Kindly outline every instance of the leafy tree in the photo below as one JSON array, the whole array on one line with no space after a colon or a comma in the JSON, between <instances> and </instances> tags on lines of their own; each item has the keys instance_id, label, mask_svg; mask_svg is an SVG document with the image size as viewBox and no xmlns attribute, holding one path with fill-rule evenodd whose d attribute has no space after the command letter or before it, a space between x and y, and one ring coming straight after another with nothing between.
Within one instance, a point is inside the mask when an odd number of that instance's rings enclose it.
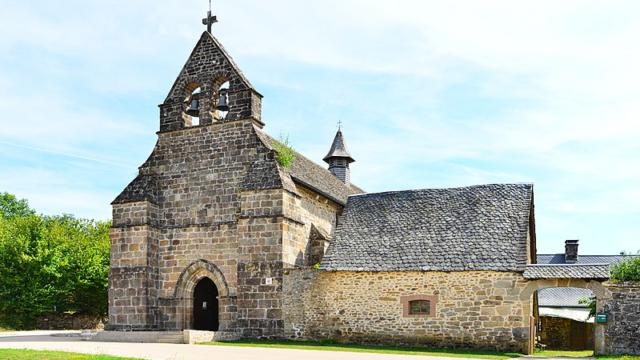
<instances>
[{"instance_id":1,"label":"leafy tree","mask_svg":"<svg viewBox=\"0 0 640 360\"><path fill-rule=\"evenodd\" d=\"M107 311L107 298L109 259L109 222L77 219L69 215L59 216L47 216L37 215L32 211L15 211L11 217L0 216L0 325L18 328L32 328L38 316L55 311L104 315Z\"/></svg>"},{"instance_id":2,"label":"leafy tree","mask_svg":"<svg viewBox=\"0 0 640 360\"><path fill-rule=\"evenodd\" d=\"M4 192L0 194L0 216L4 216L5 218L22 217L31 215L35 214L34 210L29 207L28 202L24 199L18 200L14 195Z\"/></svg>"}]
</instances>

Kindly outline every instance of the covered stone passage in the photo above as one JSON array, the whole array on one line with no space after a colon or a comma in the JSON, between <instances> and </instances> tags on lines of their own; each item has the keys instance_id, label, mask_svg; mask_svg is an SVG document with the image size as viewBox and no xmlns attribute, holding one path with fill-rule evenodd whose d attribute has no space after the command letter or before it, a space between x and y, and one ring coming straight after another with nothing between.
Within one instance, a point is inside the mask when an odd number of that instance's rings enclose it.
<instances>
[{"instance_id":1,"label":"covered stone passage","mask_svg":"<svg viewBox=\"0 0 640 360\"><path fill-rule=\"evenodd\" d=\"M611 297L610 293L602 283L609 278L609 264L565 264L559 265L541 264L527 265L523 276L530 281L521 293L520 300L528 301L531 307L530 330L526 353L533 354L537 338L537 326L539 319L539 314L537 306L537 292L543 289L554 288L578 288L590 290L596 299L596 308L598 312L602 311L607 299ZM595 324L593 328L594 350L596 354L605 354L605 325Z\"/></svg>"},{"instance_id":2,"label":"covered stone passage","mask_svg":"<svg viewBox=\"0 0 640 360\"><path fill-rule=\"evenodd\" d=\"M591 290L582 288L559 287L555 288L546 288L537 292L537 304L539 319L537 323L537 331L539 344L549 350L572 350L577 351L594 349L593 329L594 323L590 301L594 296Z\"/></svg>"}]
</instances>

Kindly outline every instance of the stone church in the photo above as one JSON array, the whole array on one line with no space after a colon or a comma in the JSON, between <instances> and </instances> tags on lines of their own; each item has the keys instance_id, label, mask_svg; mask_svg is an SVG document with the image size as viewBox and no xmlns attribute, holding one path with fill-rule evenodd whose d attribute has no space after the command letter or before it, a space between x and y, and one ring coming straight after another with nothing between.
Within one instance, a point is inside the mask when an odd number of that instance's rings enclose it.
<instances>
[{"instance_id":1,"label":"stone church","mask_svg":"<svg viewBox=\"0 0 640 360\"><path fill-rule=\"evenodd\" d=\"M200 38L159 109L160 122L156 146L133 180L113 202L109 304L109 330L165 331L191 329L215 331L216 338L258 338L333 339L341 341L472 347L521 351L531 344L534 301L523 272L536 258L532 184L496 184L457 188L368 193L350 182L350 172L356 154L349 154L343 133L338 129L322 166L298 153L290 166L282 166L277 159L278 143L264 131L268 120L261 117L262 97L216 38L207 30Z\"/></svg>"}]
</instances>

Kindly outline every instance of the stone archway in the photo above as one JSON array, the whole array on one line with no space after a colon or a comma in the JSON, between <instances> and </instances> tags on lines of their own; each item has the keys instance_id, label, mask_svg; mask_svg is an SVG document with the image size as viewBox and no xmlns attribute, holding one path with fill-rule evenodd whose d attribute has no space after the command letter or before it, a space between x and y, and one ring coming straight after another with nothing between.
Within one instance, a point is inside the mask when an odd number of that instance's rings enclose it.
<instances>
[{"instance_id":1,"label":"stone archway","mask_svg":"<svg viewBox=\"0 0 640 360\"><path fill-rule=\"evenodd\" d=\"M535 292L547 288L558 288L562 287L569 288L582 288L591 290L596 299L596 309L598 312L602 311L606 300L610 298L610 293L602 283L602 280L571 278L548 278L544 279L529 280L528 285L520 292L520 300L532 306L531 300ZM594 348L595 354L601 354L604 349L605 343L603 326L594 326ZM534 348L535 328L530 326L529 342L527 347L529 354L533 353Z\"/></svg>"},{"instance_id":2,"label":"stone archway","mask_svg":"<svg viewBox=\"0 0 640 360\"><path fill-rule=\"evenodd\" d=\"M235 314L229 314L227 309L232 308L230 305L234 305L234 299L230 294L228 285L222 272L217 266L205 260L200 259L190 264L181 274L176 285L174 296L178 303L178 310L180 313L178 317L179 321L178 327L182 329L190 329L194 328L194 293L198 284L202 284L202 280L206 279L210 280L217 291L217 304L218 330L226 330L232 327L231 321L235 318Z\"/></svg>"}]
</instances>

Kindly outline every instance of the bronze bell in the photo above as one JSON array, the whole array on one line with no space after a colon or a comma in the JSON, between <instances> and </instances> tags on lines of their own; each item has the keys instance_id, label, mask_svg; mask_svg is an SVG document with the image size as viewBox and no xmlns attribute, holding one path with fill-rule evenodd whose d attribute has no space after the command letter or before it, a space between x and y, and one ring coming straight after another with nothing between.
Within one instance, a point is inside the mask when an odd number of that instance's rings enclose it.
<instances>
[{"instance_id":1,"label":"bronze bell","mask_svg":"<svg viewBox=\"0 0 640 360\"><path fill-rule=\"evenodd\" d=\"M195 99L192 99L190 107L186 110L186 114L193 117L198 117L199 115L199 100Z\"/></svg>"},{"instance_id":2,"label":"bronze bell","mask_svg":"<svg viewBox=\"0 0 640 360\"><path fill-rule=\"evenodd\" d=\"M230 108L228 102L228 89L222 89L221 88L217 106L216 107L217 110L222 111L224 112L229 111Z\"/></svg>"}]
</instances>

